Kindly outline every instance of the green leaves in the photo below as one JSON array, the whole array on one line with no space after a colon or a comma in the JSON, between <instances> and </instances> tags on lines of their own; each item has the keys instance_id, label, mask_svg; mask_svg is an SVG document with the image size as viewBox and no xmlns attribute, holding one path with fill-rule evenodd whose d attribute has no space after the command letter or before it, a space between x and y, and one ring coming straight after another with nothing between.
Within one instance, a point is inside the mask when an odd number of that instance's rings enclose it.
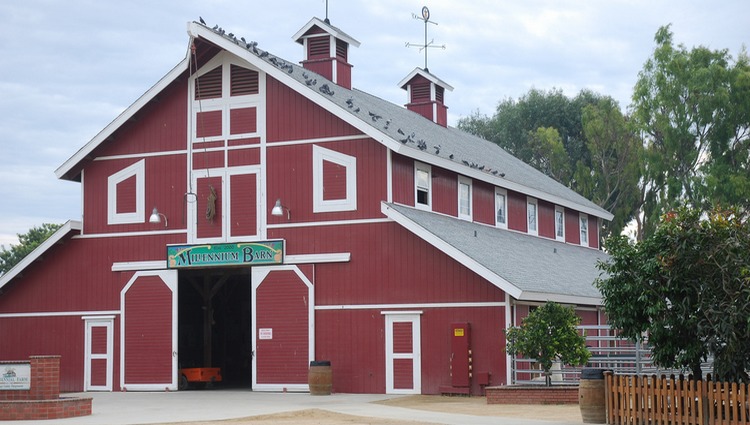
<instances>
[{"instance_id":1,"label":"green leaves","mask_svg":"<svg viewBox=\"0 0 750 425\"><path fill-rule=\"evenodd\" d=\"M521 354L526 357L536 359L549 379L549 372L554 361L559 360L564 364L577 365L585 364L589 360L590 353L586 347L584 336L579 334L576 327L580 323L580 319L571 308L562 306L553 302L549 302L544 305L530 312L520 327L509 327L506 331L507 344L506 349L509 354L514 355ZM551 381L547 379L547 386Z\"/></svg>"},{"instance_id":2,"label":"green leaves","mask_svg":"<svg viewBox=\"0 0 750 425\"><path fill-rule=\"evenodd\" d=\"M699 377L701 362L713 356L715 376L721 380L750 381L746 371L750 369L750 287L750 228L746 210L737 208L714 208L709 210L681 207L662 216L659 225L653 235L637 243L632 243L623 237L611 237L604 245L610 255L610 260L599 265L605 276L595 282L604 297L604 305L611 325L621 330L623 335L637 341L645 334L653 349L654 362L666 368L686 368Z\"/></svg>"},{"instance_id":3,"label":"green leaves","mask_svg":"<svg viewBox=\"0 0 750 425\"><path fill-rule=\"evenodd\" d=\"M0 247L0 276L8 271L30 253L56 231L62 225L45 223L40 226L31 228L27 233L18 235L19 241L19 245L11 245L7 250L4 246Z\"/></svg>"}]
</instances>

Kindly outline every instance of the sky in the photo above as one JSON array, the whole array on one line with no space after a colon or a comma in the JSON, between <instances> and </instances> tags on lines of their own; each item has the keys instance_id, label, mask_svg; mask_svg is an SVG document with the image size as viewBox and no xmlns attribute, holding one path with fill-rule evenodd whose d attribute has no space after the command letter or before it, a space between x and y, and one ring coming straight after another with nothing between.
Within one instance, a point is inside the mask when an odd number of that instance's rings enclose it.
<instances>
[{"instance_id":1,"label":"sky","mask_svg":"<svg viewBox=\"0 0 750 425\"><path fill-rule=\"evenodd\" d=\"M19 242L16 236L44 223L59 223L81 219L81 184L57 179L53 172L185 57L188 47L187 23L203 18L210 27L217 25L286 60L298 62L303 58L302 47L290 38L313 17L326 18L326 0L220 0L27 0L0 2L0 244L6 249ZM328 16L332 24L362 43L359 48L350 48L349 60L353 65L352 86L400 105L406 104L406 94L397 84L416 67L424 67L424 53L406 43L424 43L424 22L414 18L426 5L435 24L428 27L428 41L439 47L428 49L428 70L455 88L445 96L451 127L474 113L492 115L501 100L521 97L531 89L560 89L571 98L585 88L615 98L626 112L637 76L654 50L654 35L660 26L671 24L675 42L690 47L702 45L715 50L727 49L734 58L750 40L748 0L701 1L684 0L329 0Z\"/></svg>"}]
</instances>

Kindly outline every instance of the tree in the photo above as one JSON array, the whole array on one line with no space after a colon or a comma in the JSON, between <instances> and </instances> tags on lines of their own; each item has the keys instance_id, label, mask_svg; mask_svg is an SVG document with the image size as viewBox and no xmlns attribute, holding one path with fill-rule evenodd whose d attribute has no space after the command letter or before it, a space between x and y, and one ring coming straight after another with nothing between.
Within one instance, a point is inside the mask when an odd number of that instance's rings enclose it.
<instances>
[{"instance_id":1,"label":"tree","mask_svg":"<svg viewBox=\"0 0 750 425\"><path fill-rule=\"evenodd\" d=\"M727 50L713 50L700 46L688 50L684 45L674 45L671 29L667 26L659 29L655 35L656 47L652 57L648 59L638 77L633 96L632 117L645 141L645 172L642 192L643 210L638 220L640 238L652 232L661 215L683 204L704 209L711 203L746 203L750 196L750 171L747 152L750 142L750 100L750 68L744 51L734 64Z\"/></svg>"},{"instance_id":2,"label":"tree","mask_svg":"<svg viewBox=\"0 0 750 425\"><path fill-rule=\"evenodd\" d=\"M459 128L494 142L515 156L584 196L615 215L615 219L602 229L602 236L620 232L638 211L640 195L638 184L641 174L640 161L642 153L641 141L614 99L584 89L574 98L568 98L558 89L547 91L533 89L517 100L505 99L499 103L496 112L492 117L484 116L477 112L459 122Z\"/></svg>"},{"instance_id":3,"label":"tree","mask_svg":"<svg viewBox=\"0 0 750 425\"><path fill-rule=\"evenodd\" d=\"M525 357L535 359L541 366L544 372L547 386L551 386L551 375L550 370L554 361L560 360L563 364L582 365L588 361L590 353L585 344L585 338L578 333L577 327L581 320L570 307L564 307L554 302L549 302L530 312L519 327L509 327L506 331L507 344L506 349L509 354L514 355L520 354Z\"/></svg>"},{"instance_id":4,"label":"tree","mask_svg":"<svg viewBox=\"0 0 750 425\"><path fill-rule=\"evenodd\" d=\"M605 275L595 281L604 298L604 304L610 324L621 331L623 336L635 341L645 337L651 346L654 363L665 368L687 368L695 376L702 377L701 362L712 356L714 360L714 373L718 380L749 382L747 372L750 368L750 263L750 227L746 210L714 208L709 210L683 207L664 215L654 234L636 243L622 236L613 236L607 240L605 246L611 257L599 266Z\"/></svg>"},{"instance_id":5,"label":"tree","mask_svg":"<svg viewBox=\"0 0 750 425\"><path fill-rule=\"evenodd\" d=\"M40 226L31 228L27 233L17 235L19 239L19 244L15 245L11 244L9 249L6 249L5 246L0 246L0 276L7 272L17 264L56 231L62 226L58 224L45 223Z\"/></svg>"}]
</instances>

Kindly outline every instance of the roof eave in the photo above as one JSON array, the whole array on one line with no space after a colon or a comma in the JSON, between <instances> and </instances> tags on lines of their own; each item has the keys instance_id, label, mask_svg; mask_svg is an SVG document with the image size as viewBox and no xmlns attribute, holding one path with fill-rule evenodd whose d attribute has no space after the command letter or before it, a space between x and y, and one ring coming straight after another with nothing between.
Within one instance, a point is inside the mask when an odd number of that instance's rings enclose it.
<instances>
[{"instance_id":1,"label":"roof eave","mask_svg":"<svg viewBox=\"0 0 750 425\"><path fill-rule=\"evenodd\" d=\"M495 286L514 298L518 298L522 293L521 289L496 274L469 256L449 244L442 239L436 236L423 227L413 221L383 202L381 205L381 212L389 218L427 242L428 243L460 263L488 281Z\"/></svg>"},{"instance_id":2,"label":"roof eave","mask_svg":"<svg viewBox=\"0 0 750 425\"><path fill-rule=\"evenodd\" d=\"M398 87L404 88L409 81L417 75L420 75L432 82L443 87L449 91L453 91L453 87L444 81L432 74L421 68L417 67L411 72L403 79L398 83Z\"/></svg>"},{"instance_id":3,"label":"roof eave","mask_svg":"<svg viewBox=\"0 0 750 425\"><path fill-rule=\"evenodd\" d=\"M38 259L48 250L57 244L71 232L75 231L80 232L82 228L81 221L69 220L47 239L38 246L11 269L0 277L0 290L7 284L20 274L29 266Z\"/></svg>"},{"instance_id":4,"label":"roof eave","mask_svg":"<svg viewBox=\"0 0 750 425\"><path fill-rule=\"evenodd\" d=\"M519 297L515 297L518 301L528 301L545 302L552 301L565 304L586 305L590 305L599 306L603 305L603 301L601 297L595 297L575 295L560 294L540 292L523 291Z\"/></svg>"},{"instance_id":5,"label":"roof eave","mask_svg":"<svg viewBox=\"0 0 750 425\"><path fill-rule=\"evenodd\" d=\"M291 37L296 42L301 44L300 40L312 27L317 25L327 32L335 37L344 41L351 45L358 47L360 46L360 42L342 31L323 21L316 17L313 17L306 25Z\"/></svg>"}]
</instances>

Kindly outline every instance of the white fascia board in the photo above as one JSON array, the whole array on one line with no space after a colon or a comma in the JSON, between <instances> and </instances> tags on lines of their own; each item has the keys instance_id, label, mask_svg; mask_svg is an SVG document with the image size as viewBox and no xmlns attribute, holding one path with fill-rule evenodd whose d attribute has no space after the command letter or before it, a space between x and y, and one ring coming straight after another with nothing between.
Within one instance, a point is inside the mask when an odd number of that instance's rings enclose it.
<instances>
[{"instance_id":1,"label":"white fascia board","mask_svg":"<svg viewBox=\"0 0 750 425\"><path fill-rule=\"evenodd\" d=\"M417 67L411 72L403 79L398 83L398 87L403 89L406 84L416 75L420 75L427 79L431 82L440 86L450 91L453 91L453 87L444 81L428 72L418 67Z\"/></svg>"},{"instance_id":2,"label":"white fascia board","mask_svg":"<svg viewBox=\"0 0 750 425\"><path fill-rule=\"evenodd\" d=\"M198 23L190 22L188 26L188 32L191 37L206 39L245 61L281 82L296 92L381 144L395 152L429 164L435 165L497 186L512 190L569 208L608 220L612 220L613 215L560 198L480 171L457 163L451 160L432 155L420 150L408 147L368 124L363 120L345 111L338 105L319 92L310 89L280 69L258 57L253 53Z\"/></svg>"},{"instance_id":3,"label":"white fascia board","mask_svg":"<svg viewBox=\"0 0 750 425\"><path fill-rule=\"evenodd\" d=\"M614 217L611 213L601 210L579 204L551 194L513 182L497 176L490 175L476 169L459 164L451 160L430 154L425 151L412 148L398 142L396 148L391 150L397 153L425 163L437 166L477 180L483 181L502 188L514 191L561 206L611 221Z\"/></svg>"},{"instance_id":4,"label":"white fascia board","mask_svg":"<svg viewBox=\"0 0 750 425\"><path fill-rule=\"evenodd\" d=\"M294 41L301 44L300 40L306 32L310 30L314 26L318 26L325 30L329 34L348 43L356 47L360 47L360 42L336 28L328 24L316 17L314 17L296 33L291 37Z\"/></svg>"},{"instance_id":5,"label":"white fascia board","mask_svg":"<svg viewBox=\"0 0 750 425\"><path fill-rule=\"evenodd\" d=\"M280 69L265 61L246 49L240 46L200 24L191 22L188 26L190 37L203 38L249 63L266 74L271 76L299 94L321 107L343 121L392 150L397 149L401 144L386 134L374 128L361 119L345 111L337 104L333 102L321 93L310 89Z\"/></svg>"},{"instance_id":6,"label":"white fascia board","mask_svg":"<svg viewBox=\"0 0 750 425\"><path fill-rule=\"evenodd\" d=\"M97 147L137 113L141 109L152 100L181 74L188 69L189 56L187 56L139 98L108 125L103 129L90 141L58 168L55 172L57 178L61 180L68 172L85 158Z\"/></svg>"},{"instance_id":7,"label":"white fascia board","mask_svg":"<svg viewBox=\"0 0 750 425\"><path fill-rule=\"evenodd\" d=\"M430 244L488 281L514 298L518 299L522 294L522 290L476 261L472 258L449 244L435 235L389 206L385 203L381 203L381 212L394 221Z\"/></svg>"},{"instance_id":8,"label":"white fascia board","mask_svg":"<svg viewBox=\"0 0 750 425\"><path fill-rule=\"evenodd\" d=\"M24 269L41 257L45 252L56 244L72 231L76 231L80 233L82 227L80 221L69 220L46 240L38 246L11 269L0 277L0 290L15 277L22 273Z\"/></svg>"},{"instance_id":9,"label":"white fascia board","mask_svg":"<svg viewBox=\"0 0 750 425\"><path fill-rule=\"evenodd\" d=\"M601 297L591 297L570 295L536 292L530 292L526 291L521 294L520 297L513 297L520 301L530 301L543 302L552 301L563 304L580 305L590 305L599 306L603 305L603 301Z\"/></svg>"},{"instance_id":10,"label":"white fascia board","mask_svg":"<svg viewBox=\"0 0 750 425\"><path fill-rule=\"evenodd\" d=\"M308 254L286 255L284 257L284 264L313 264L330 263L349 262L351 258L351 253L322 253L320 254Z\"/></svg>"}]
</instances>

